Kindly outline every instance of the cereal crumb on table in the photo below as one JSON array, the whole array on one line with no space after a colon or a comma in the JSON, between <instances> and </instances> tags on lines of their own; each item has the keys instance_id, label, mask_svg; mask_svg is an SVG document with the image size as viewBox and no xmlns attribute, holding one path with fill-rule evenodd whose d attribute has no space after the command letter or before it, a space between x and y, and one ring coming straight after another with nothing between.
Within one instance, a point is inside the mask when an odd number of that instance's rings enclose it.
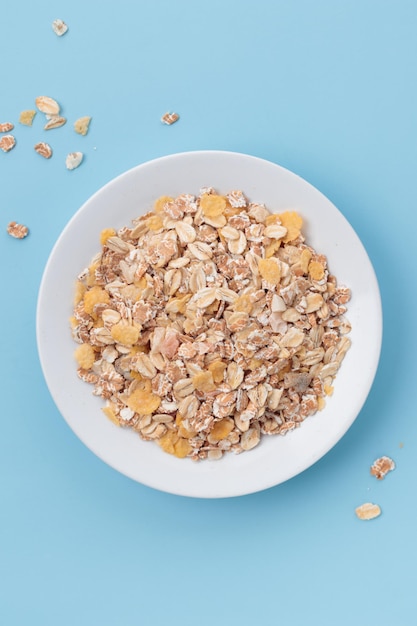
<instances>
[{"instance_id":1,"label":"cereal crumb on table","mask_svg":"<svg viewBox=\"0 0 417 626\"><path fill-rule=\"evenodd\" d=\"M32 126L33 122L33 120L36 114L36 110L25 110L20 113L19 119L19 123L23 125L30 126Z\"/></svg>"},{"instance_id":2,"label":"cereal crumb on table","mask_svg":"<svg viewBox=\"0 0 417 626\"><path fill-rule=\"evenodd\" d=\"M52 23L52 28L55 34L60 37L65 34L68 30L68 26L67 25L63 20L59 19L55 19Z\"/></svg>"},{"instance_id":3,"label":"cereal crumb on table","mask_svg":"<svg viewBox=\"0 0 417 626\"><path fill-rule=\"evenodd\" d=\"M75 132L83 136L85 136L88 132L90 123L92 118L89 116L83 116L85 117L78 118L74 123L74 128Z\"/></svg>"},{"instance_id":4,"label":"cereal crumb on table","mask_svg":"<svg viewBox=\"0 0 417 626\"><path fill-rule=\"evenodd\" d=\"M35 99L35 103L39 111L43 112L44 114L53 115L58 115L60 112L60 106L57 101L52 98L48 96L40 96Z\"/></svg>"},{"instance_id":5,"label":"cereal crumb on table","mask_svg":"<svg viewBox=\"0 0 417 626\"><path fill-rule=\"evenodd\" d=\"M383 479L389 472L394 470L396 466L394 461L390 457L386 456L382 456L374 461L370 469L370 473L374 476L379 480Z\"/></svg>"},{"instance_id":6,"label":"cereal crumb on table","mask_svg":"<svg viewBox=\"0 0 417 626\"><path fill-rule=\"evenodd\" d=\"M14 136L12 135L5 135L0 138L0 149L4 152L8 152L12 150L14 148L16 144L16 140Z\"/></svg>"},{"instance_id":7,"label":"cereal crumb on table","mask_svg":"<svg viewBox=\"0 0 417 626\"><path fill-rule=\"evenodd\" d=\"M83 156L84 156L82 152L72 152L67 155L66 160L66 166L68 170L73 170L79 167L83 160Z\"/></svg>"},{"instance_id":8,"label":"cereal crumb on table","mask_svg":"<svg viewBox=\"0 0 417 626\"><path fill-rule=\"evenodd\" d=\"M373 503L364 503L355 509L356 516L361 520L370 520L380 516L382 511L378 505Z\"/></svg>"},{"instance_id":9,"label":"cereal crumb on table","mask_svg":"<svg viewBox=\"0 0 417 626\"><path fill-rule=\"evenodd\" d=\"M171 125L179 120L179 116L177 113L173 112L174 113L166 112L161 118L161 122L167 125Z\"/></svg>"},{"instance_id":10,"label":"cereal crumb on table","mask_svg":"<svg viewBox=\"0 0 417 626\"><path fill-rule=\"evenodd\" d=\"M28 235L29 231L28 227L22 224L18 224L17 222L13 221L8 224L7 231L9 235L17 239L22 239L26 237Z\"/></svg>"},{"instance_id":11,"label":"cereal crumb on table","mask_svg":"<svg viewBox=\"0 0 417 626\"><path fill-rule=\"evenodd\" d=\"M50 145L44 142L39 142L34 146L34 150L41 156L47 159L51 158L52 154L52 149Z\"/></svg>"},{"instance_id":12,"label":"cereal crumb on table","mask_svg":"<svg viewBox=\"0 0 417 626\"><path fill-rule=\"evenodd\" d=\"M14 126L13 124L9 122L4 122L6 123L0 123L0 133L11 132L9 131L13 130Z\"/></svg>"}]
</instances>

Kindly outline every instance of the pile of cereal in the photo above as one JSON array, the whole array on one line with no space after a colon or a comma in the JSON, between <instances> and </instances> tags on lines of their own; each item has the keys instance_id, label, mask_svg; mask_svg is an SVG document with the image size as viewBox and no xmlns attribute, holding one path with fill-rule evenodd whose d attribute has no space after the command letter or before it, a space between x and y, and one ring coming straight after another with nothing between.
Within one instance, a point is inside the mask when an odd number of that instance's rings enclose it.
<instances>
[{"instance_id":1,"label":"pile of cereal","mask_svg":"<svg viewBox=\"0 0 417 626\"><path fill-rule=\"evenodd\" d=\"M179 457L218 459L227 451L238 453L257 447L262 435L285 434L325 405L325 396L333 394L333 380L350 345L350 325L344 316L350 295L349 288L338 286L336 278L329 273L326 258L307 245L301 232L302 218L292 211L272 215L262 204L249 202L241 191L232 191L223 197L210 188L203 188L198 196L159 197L152 211L134 220L132 226L101 232L101 250L78 278L72 328L73 338L80 344L75 353L80 378L94 386L94 394L106 400L104 414L118 425L130 427L145 440L156 441L164 451Z\"/></svg>"}]
</instances>

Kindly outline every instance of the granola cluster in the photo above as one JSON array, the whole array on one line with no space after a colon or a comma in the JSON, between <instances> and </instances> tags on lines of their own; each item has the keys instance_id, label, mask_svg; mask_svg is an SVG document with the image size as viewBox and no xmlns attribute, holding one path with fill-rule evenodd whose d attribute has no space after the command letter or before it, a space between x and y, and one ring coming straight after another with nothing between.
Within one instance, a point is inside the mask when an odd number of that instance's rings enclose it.
<instances>
[{"instance_id":1,"label":"granola cluster","mask_svg":"<svg viewBox=\"0 0 417 626\"><path fill-rule=\"evenodd\" d=\"M78 278L72 325L73 338L80 344L75 353L80 378L94 386L93 393L105 400L104 414L118 425L130 427L144 439L156 441L164 451L180 457L219 459L227 450L237 453L257 447L262 435L285 434L325 406L325 397L333 393L333 380L350 345L350 325L344 316L350 296L349 288L339 286L328 270L326 257L307 245L301 231L302 217L293 211L272 215L263 204L250 202L240 190L221 195L211 188L203 188L198 196L160 197L152 210L116 232L110 228L101 233L101 250Z\"/></svg>"}]
</instances>

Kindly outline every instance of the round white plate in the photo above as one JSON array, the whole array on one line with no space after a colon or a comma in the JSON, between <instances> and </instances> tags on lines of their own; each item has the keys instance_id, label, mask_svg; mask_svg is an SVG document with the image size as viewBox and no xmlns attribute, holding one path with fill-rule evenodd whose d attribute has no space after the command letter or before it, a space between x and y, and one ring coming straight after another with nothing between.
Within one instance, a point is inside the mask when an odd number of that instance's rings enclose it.
<instances>
[{"instance_id":1,"label":"round white plate","mask_svg":"<svg viewBox=\"0 0 417 626\"><path fill-rule=\"evenodd\" d=\"M207 498L237 496L262 490L287 480L311 466L335 445L351 425L362 408L374 380L380 353L382 330L381 301L376 277L367 253L355 232L335 206L317 190L297 175L273 163L243 154L218 151L200 151L172 155L139 165L110 182L89 199L70 220L53 248L45 270L40 289L37 313L37 339L41 363L46 381L55 403L69 425L86 446L109 465L140 483L174 494ZM129 225L132 219L149 210L159 195L197 194L201 186L212 186L221 193L241 188L251 201L263 202L271 211L296 210L302 215L308 243L327 256L330 269L340 283L351 287L352 297L347 316L352 325L352 345L335 380L335 390L324 410L309 418L299 428L285 436L263 437L259 447L239 455L228 454L216 462L179 459L165 453L154 442L144 442L133 431L115 426L102 413L103 400L92 395L92 387L78 379L73 355L75 347L69 328L75 278L99 249L99 234L102 228Z\"/></svg>"}]
</instances>

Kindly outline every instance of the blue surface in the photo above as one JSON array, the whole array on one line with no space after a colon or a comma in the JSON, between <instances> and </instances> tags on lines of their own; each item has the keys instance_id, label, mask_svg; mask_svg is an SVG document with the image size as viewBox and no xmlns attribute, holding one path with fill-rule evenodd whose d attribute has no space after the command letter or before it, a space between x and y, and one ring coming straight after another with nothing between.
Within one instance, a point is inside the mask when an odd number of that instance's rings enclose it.
<instances>
[{"instance_id":1,"label":"blue surface","mask_svg":"<svg viewBox=\"0 0 417 626\"><path fill-rule=\"evenodd\" d=\"M415 495L417 426L414 389L416 377L415 182L417 161L416 2L406 1L337 0L178 1L62 2L23 0L2 8L0 46L1 64L0 121L14 121L17 146L10 154L0 153L1 381L2 429L0 443L0 624L7 626L92 626L248 624L303 626L417 625L415 582L417 505ZM133 482L107 467L77 440L55 408L40 372L35 339L35 312L38 287L49 252L66 222L91 194L122 171L157 156L185 150L210 148L240 151L269 159L297 172L327 195L349 219L368 251L380 282L385 326L381 362L372 391L358 419L342 441L315 466L285 484L252 496L220 501L193 500L160 493ZM30 129L18 124L19 111L33 107L38 94L57 98L70 122L61 129L43 132L40 113ZM386 453L398 463L395 471L379 483L368 474L371 462ZM381 518L362 523L353 515L356 505L375 500L383 509ZM12 240L4 230L11 219L28 224L31 236L22 241ZM87 155L81 168L70 172L65 169L65 155L75 149ZM81 115L94 117L87 137L78 137L71 123ZM33 152L33 144L44 139L52 144L55 156L47 162ZM60 39L51 30L51 21L59 16L69 24L69 32ZM182 119L170 128L160 123L160 116L168 110L178 111Z\"/></svg>"}]
</instances>

